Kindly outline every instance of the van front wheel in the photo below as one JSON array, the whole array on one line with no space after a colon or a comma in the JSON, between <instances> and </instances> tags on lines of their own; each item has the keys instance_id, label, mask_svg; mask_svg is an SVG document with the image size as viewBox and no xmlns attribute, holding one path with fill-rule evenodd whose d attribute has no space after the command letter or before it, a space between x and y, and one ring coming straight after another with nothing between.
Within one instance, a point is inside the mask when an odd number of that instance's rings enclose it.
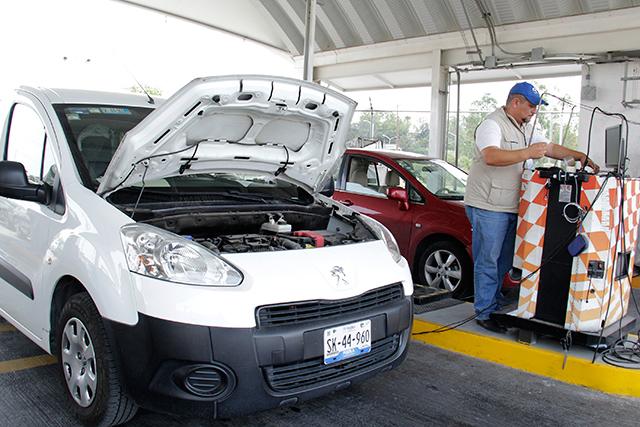
<instances>
[{"instance_id":1,"label":"van front wheel","mask_svg":"<svg viewBox=\"0 0 640 427\"><path fill-rule=\"evenodd\" d=\"M62 375L63 382L67 392L67 398L77 418L84 423L103 426L112 426L124 423L132 418L138 409L135 403L126 395L121 384L121 377L99 313L88 293L80 293L72 296L65 304L58 320L58 337L57 344L59 371Z\"/></svg>"}]
</instances>

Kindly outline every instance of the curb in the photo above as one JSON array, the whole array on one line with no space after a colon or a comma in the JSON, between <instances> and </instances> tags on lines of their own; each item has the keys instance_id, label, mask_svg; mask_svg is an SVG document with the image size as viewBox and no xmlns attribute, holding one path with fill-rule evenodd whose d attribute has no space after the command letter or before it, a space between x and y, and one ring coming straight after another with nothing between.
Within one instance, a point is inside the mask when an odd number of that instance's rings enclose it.
<instances>
[{"instance_id":1,"label":"curb","mask_svg":"<svg viewBox=\"0 0 640 427\"><path fill-rule=\"evenodd\" d=\"M593 364L588 360L569 355L564 369L562 369L564 354L538 348L515 342L456 329L441 333L414 335L419 332L434 330L442 325L414 318L412 334L412 339L451 351L485 360L523 371L555 379L563 382L586 387L608 393L633 397L640 397L640 370L626 369L599 363Z\"/></svg>"}]
</instances>

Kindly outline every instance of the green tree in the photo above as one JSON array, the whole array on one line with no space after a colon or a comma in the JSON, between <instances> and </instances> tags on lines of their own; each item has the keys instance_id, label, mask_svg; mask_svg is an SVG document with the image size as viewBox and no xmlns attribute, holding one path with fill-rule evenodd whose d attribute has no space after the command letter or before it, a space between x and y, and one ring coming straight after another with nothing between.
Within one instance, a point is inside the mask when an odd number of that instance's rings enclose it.
<instances>
[{"instance_id":1,"label":"green tree","mask_svg":"<svg viewBox=\"0 0 640 427\"><path fill-rule=\"evenodd\" d=\"M406 142L401 148L406 151L414 152L424 154L428 154L430 131L429 122L426 120L421 120L418 124L410 138Z\"/></svg>"},{"instance_id":2,"label":"green tree","mask_svg":"<svg viewBox=\"0 0 640 427\"><path fill-rule=\"evenodd\" d=\"M577 108L571 113L572 106L553 97L547 96L545 98L549 105L541 105L537 117L540 128L551 142L558 143L573 149L577 149L578 135L578 120L579 112ZM548 92L555 93L562 93L556 88L550 90L543 84L534 82L540 93ZM574 104L569 94L565 94L561 97ZM571 116L571 121L568 120Z\"/></svg>"},{"instance_id":3,"label":"green tree","mask_svg":"<svg viewBox=\"0 0 640 427\"><path fill-rule=\"evenodd\" d=\"M562 142L562 145L575 149L578 141L578 120L579 112L575 109L569 123L569 118L572 106L562 102L551 96L546 96L545 100L549 102L548 106L541 106L537 115L536 127L544 133L551 142L558 143ZM487 93L471 104L472 113L461 114L458 161L458 167L468 171L474 154L475 130L487 114L496 109L499 101ZM449 128L446 160L451 163L455 163L455 133L456 129L455 114L450 114L448 125ZM548 90L545 85L533 82L541 94ZM563 98L570 102L574 102L568 94L564 94ZM562 92L555 87L550 92L556 94Z\"/></svg>"},{"instance_id":4,"label":"green tree","mask_svg":"<svg viewBox=\"0 0 640 427\"><path fill-rule=\"evenodd\" d=\"M471 107L472 112L461 115L458 158L458 167L467 171L469 170L474 153L475 135L475 130L485 117L488 114L496 109L498 105L498 101L489 93L485 93L481 98L472 102ZM446 160L450 163L455 164L455 142L456 120L455 115L450 115L448 125L449 127Z\"/></svg>"},{"instance_id":5,"label":"green tree","mask_svg":"<svg viewBox=\"0 0 640 427\"><path fill-rule=\"evenodd\" d=\"M373 139L381 141L383 145L394 144L401 150L423 153L427 153L428 149L429 133L430 135L428 122L423 120L414 126L410 116L406 116L402 117L398 114L393 112L374 112L373 117ZM349 141L359 137L369 139L371 134L371 113L362 112L356 121L352 122L348 136Z\"/></svg>"}]
</instances>

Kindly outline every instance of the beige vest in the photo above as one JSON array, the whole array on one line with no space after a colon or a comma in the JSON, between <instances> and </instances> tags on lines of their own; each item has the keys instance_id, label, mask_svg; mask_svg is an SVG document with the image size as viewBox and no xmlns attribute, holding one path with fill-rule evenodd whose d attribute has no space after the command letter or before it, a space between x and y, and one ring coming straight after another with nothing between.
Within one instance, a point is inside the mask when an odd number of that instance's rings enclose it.
<instances>
[{"instance_id":1,"label":"beige vest","mask_svg":"<svg viewBox=\"0 0 640 427\"><path fill-rule=\"evenodd\" d=\"M464 203L467 205L491 211L517 213L518 211L523 163L519 163L508 166L490 166L485 163L478 147L474 143L474 155L467 182ZM514 119L509 118L502 107L488 115L484 120L490 119L495 121L500 128L501 132L500 148L504 150L513 150L526 148L526 134L530 134L530 126L522 127L518 126Z\"/></svg>"}]
</instances>

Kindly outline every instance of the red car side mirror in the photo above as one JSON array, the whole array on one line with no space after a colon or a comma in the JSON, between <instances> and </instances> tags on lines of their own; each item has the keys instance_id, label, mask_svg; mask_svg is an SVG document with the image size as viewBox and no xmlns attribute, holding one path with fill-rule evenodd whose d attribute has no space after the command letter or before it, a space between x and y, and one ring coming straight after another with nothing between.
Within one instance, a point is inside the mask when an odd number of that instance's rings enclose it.
<instances>
[{"instance_id":1,"label":"red car side mirror","mask_svg":"<svg viewBox=\"0 0 640 427\"><path fill-rule=\"evenodd\" d=\"M406 189L399 187L391 187L387 189L387 195L389 199L395 200L399 202L399 209L405 211L409 209L409 204L408 193Z\"/></svg>"}]
</instances>

